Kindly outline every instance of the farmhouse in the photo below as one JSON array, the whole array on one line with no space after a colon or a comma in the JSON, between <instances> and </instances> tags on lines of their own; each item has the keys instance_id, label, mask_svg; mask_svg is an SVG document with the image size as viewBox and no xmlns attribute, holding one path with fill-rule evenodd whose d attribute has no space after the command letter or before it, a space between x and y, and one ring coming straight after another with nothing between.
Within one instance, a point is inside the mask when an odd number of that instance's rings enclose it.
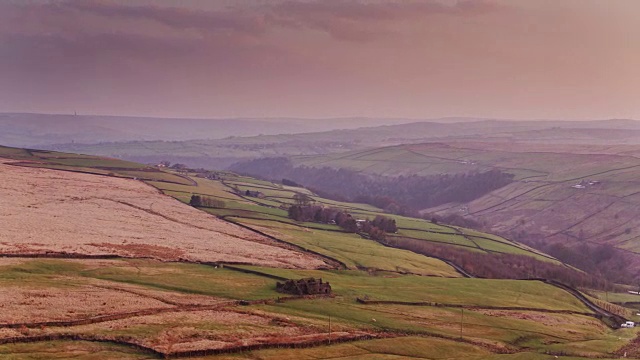
<instances>
[{"instance_id":1,"label":"farmhouse","mask_svg":"<svg viewBox=\"0 0 640 360\"><path fill-rule=\"evenodd\" d=\"M295 295L310 295L331 294L331 287L329 282L323 282L321 278L317 279L313 278L302 278L304 279L292 280L288 280L283 283L277 282L276 287L277 292L285 293Z\"/></svg>"},{"instance_id":2,"label":"farmhouse","mask_svg":"<svg viewBox=\"0 0 640 360\"><path fill-rule=\"evenodd\" d=\"M244 193L245 196L255 197L260 198L264 198L265 196L262 192L258 191L256 191L246 190Z\"/></svg>"}]
</instances>

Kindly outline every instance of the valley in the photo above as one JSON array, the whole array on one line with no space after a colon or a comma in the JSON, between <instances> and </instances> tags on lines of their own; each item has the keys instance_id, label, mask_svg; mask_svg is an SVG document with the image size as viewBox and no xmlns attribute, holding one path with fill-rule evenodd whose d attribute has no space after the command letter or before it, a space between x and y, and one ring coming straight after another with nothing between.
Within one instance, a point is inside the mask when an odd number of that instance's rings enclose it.
<instances>
[{"instance_id":1,"label":"valley","mask_svg":"<svg viewBox=\"0 0 640 360\"><path fill-rule=\"evenodd\" d=\"M547 145L518 142L500 144L487 140L477 139L473 141L454 141L447 143L412 144L353 151L337 154L290 157L290 165L277 167L273 161L259 160L234 166L234 170L268 178L279 172L285 177L320 190L349 198L349 194L357 194L356 190L343 191L338 187L326 187L305 175L315 168L317 173L348 170L361 178L372 177L388 178L420 176L426 181L432 178L497 171L514 176L511 182L496 189L480 190L476 184L476 195L464 201L444 200L437 204L416 208L420 204L411 205L426 216L463 218L484 230L525 243L536 248L564 255L581 246L604 246L617 249L618 253L603 266L634 276L640 269L640 259L637 255L640 199L636 190L640 187L636 174L640 166L637 146L625 145L599 146L565 145ZM273 165L268 169L261 166L261 162ZM388 196L395 197L390 189Z\"/></svg>"},{"instance_id":2,"label":"valley","mask_svg":"<svg viewBox=\"0 0 640 360\"><path fill-rule=\"evenodd\" d=\"M476 231L383 212L374 206L326 199L306 190L225 172L174 172L115 160L52 152L2 148L3 224L5 240L0 257L0 299L6 299L0 319L0 353L14 357L130 359L165 358L372 358L439 358L439 353L476 359L549 359L558 354L580 358L617 357L636 335L636 329L613 329L617 324L595 312L570 292L542 281L470 278L446 261L399 248L405 238L446 247L468 249L494 257L502 253L522 256L538 264L567 267L557 259L511 240ZM305 193L316 204L340 209L359 219L385 215L394 219L399 229L379 242L343 230L336 225L291 220L285 209L299 199ZM274 289L278 280L318 277L332 284L332 296L285 296ZM594 303L627 318L635 318L631 310L594 299ZM194 195L209 199L213 207L188 206ZM55 209L62 209L71 216L60 218ZM45 231L28 232L34 226Z\"/></svg>"}]
</instances>

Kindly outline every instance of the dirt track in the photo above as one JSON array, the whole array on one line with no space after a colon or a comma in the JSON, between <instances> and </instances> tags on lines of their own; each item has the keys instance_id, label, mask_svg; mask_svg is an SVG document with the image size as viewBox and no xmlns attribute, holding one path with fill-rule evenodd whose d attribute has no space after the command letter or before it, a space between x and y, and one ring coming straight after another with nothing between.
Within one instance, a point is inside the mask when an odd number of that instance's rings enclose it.
<instances>
[{"instance_id":1,"label":"dirt track","mask_svg":"<svg viewBox=\"0 0 640 360\"><path fill-rule=\"evenodd\" d=\"M283 248L272 240L214 217L183 204L138 181L36 168L31 168L8 165L9 160L0 159L0 216L2 223L0 234L0 252L11 253L43 253L48 251L90 254L115 254L125 256L143 256L166 260L241 262L273 267L316 268L325 265L323 261L310 255Z\"/></svg>"}]
</instances>

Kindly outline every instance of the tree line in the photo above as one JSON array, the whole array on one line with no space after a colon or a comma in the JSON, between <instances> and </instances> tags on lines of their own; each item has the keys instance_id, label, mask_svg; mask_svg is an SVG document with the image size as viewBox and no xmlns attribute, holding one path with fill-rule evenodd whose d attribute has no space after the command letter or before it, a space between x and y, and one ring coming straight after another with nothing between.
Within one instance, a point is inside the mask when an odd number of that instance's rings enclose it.
<instances>
[{"instance_id":1,"label":"tree line","mask_svg":"<svg viewBox=\"0 0 640 360\"><path fill-rule=\"evenodd\" d=\"M387 244L429 256L434 256L445 259L459 266L469 273L477 277L486 278L509 279L544 278L558 281L574 287L584 287L603 290L613 290L617 286L600 275L595 275L582 272L560 264L539 260L531 256L515 254L495 253L490 254L466 250L452 246L437 245L420 240L393 237Z\"/></svg>"},{"instance_id":2,"label":"tree line","mask_svg":"<svg viewBox=\"0 0 640 360\"><path fill-rule=\"evenodd\" d=\"M319 168L293 165L287 158L264 158L233 164L230 169L236 172L277 181L283 180L290 184L302 184L322 196L336 200L371 204L390 213L406 215L412 215L415 211L451 202L468 202L513 182L513 175L496 170L455 174L445 174L430 176L415 175L392 177L361 173L347 169L337 169L326 167Z\"/></svg>"},{"instance_id":3,"label":"tree line","mask_svg":"<svg viewBox=\"0 0 640 360\"><path fill-rule=\"evenodd\" d=\"M189 204L195 207L218 208L225 208L225 202L211 197L198 195L192 195Z\"/></svg>"},{"instance_id":4,"label":"tree line","mask_svg":"<svg viewBox=\"0 0 640 360\"><path fill-rule=\"evenodd\" d=\"M570 239L562 242L545 240L543 235L535 234L529 234L523 231L514 231L506 235L511 238L553 256L566 263L585 271L608 279L613 282L619 283L630 284L635 286L639 286L640 272L639 267L634 262L633 255L610 244L596 244L587 242L581 239Z\"/></svg>"},{"instance_id":5,"label":"tree line","mask_svg":"<svg viewBox=\"0 0 640 360\"><path fill-rule=\"evenodd\" d=\"M386 239L386 233L394 233L398 230L395 220L381 215L376 216L372 221L368 219L361 221L356 220L353 216L344 210L316 205L304 205L299 203L289 207L288 211L288 215L291 219L302 222L313 222L327 224L335 224L347 232L354 233L358 233L374 240L383 241Z\"/></svg>"}]
</instances>

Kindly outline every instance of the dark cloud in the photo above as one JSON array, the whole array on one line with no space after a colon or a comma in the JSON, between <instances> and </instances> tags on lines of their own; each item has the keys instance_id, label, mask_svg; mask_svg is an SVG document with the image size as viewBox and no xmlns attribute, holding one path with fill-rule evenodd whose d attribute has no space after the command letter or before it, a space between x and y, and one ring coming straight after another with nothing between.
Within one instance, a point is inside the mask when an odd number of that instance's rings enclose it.
<instances>
[{"instance_id":1,"label":"dark cloud","mask_svg":"<svg viewBox=\"0 0 640 360\"><path fill-rule=\"evenodd\" d=\"M6 25L0 25L0 30L16 32L23 30L33 30L45 33L54 32L93 32L100 31L100 26L93 29L81 20L87 16L101 17L110 22L119 32L137 31L130 27L122 27L121 21L145 21L162 25L175 30L194 30L206 33L221 33L259 37L274 28L312 29L324 32L338 39L347 40L370 40L387 32L382 22L425 18L434 15L474 15L495 10L497 6L486 0L462 0L449 4L440 1L384 2L340 1L325 0L311 1L289 1L259 6L226 8L218 11L208 11L184 8L149 5L144 6L116 3L109 1L85 0L81 1L63 1L39 3L27 2L13 2L0 4L0 18Z\"/></svg>"},{"instance_id":2,"label":"dark cloud","mask_svg":"<svg viewBox=\"0 0 640 360\"><path fill-rule=\"evenodd\" d=\"M238 10L216 11L202 11L173 7L145 6L120 5L106 2L90 1L74 1L61 5L71 10L75 10L112 18L127 18L137 20L151 20L176 29L193 29L205 31L229 31L257 35L264 33L266 29L263 14Z\"/></svg>"},{"instance_id":3,"label":"dark cloud","mask_svg":"<svg viewBox=\"0 0 640 360\"><path fill-rule=\"evenodd\" d=\"M449 3L434 0L420 1L395 1L379 2L345 1L327 0L329 1L312 1L308 2L294 1L287 1L271 7L280 15L305 19L313 16L355 20L359 21L392 20L410 18L419 18L437 14L460 15L472 15L495 10L499 7L491 2L484 0L462 0Z\"/></svg>"},{"instance_id":4,"label":"dark cloud","mask_svg":"<svg viewBox=\"0 0 640 360\"><path fill-rule=\"evenodd\" d=\"M472 16L494 11L500 8L495 4L485 0L462 0L449 3L438 1L402 1L373 2L328 0L304 2L298 1L288 1L270 7L270 13L274 22L282 26L290 26L300 28L309 28L327 33L338 40L363 41L369 41L387 35L392 31L385 27L385 22L395 22L407 20L421 20L436 15Z\"/></svg>"}]
</instances>

